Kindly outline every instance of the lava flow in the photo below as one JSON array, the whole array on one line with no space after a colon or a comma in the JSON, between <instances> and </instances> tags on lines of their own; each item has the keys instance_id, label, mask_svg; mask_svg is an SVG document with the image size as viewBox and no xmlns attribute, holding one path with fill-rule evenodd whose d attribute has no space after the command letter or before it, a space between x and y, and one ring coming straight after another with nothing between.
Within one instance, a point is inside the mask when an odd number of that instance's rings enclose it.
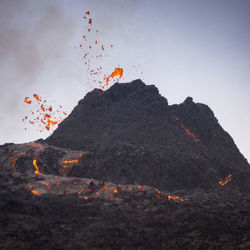
<instances>
[{"instance_id":1,"label":"lava flow","mask_svg":"<svg viewBox=\"0 0 250 250\"><path fill-rule=\"evenodd\" d=\"M181 123L181 127L184 128L185 132L196 142L200 141L200 139L199 139L194 135L196 134L194 134L188 130L188 129L184 127L183 123Z\"/></svg>"},{"instance_id":2,"label":"lava flow","mask_svg":"<svg viewBox=\"0 0 250 250\"><path fill-rule=\"evenodd\" d=\"M230 180L231 182L231 176L233 175L230 174L226 177L225 181L220 180L218 183L222 186L226 185Z\"/></svg>"},{"instance_id":3,"label":"lava flow","mask_svg":"<svg viewBox=\"0 0 250 250\"><path fill-rule=\"evenodd\" d=\"M19 156L21 156L26 154L26 152L22 152L15 150L14 150L9 157L10 160L12 164L13 169L15 167L16 161L19 159L16 157L17 158L12 159L16 153L18 154L16 155ZM16 152L21 152L19 153Z\"/></svg>"},{"instance_id":4,"label":"lava flow","mask_svg":"<svg viewBox=\"0 0 250 250\"><path fill-rule=\"evenodd\" d=\"M184 200L185 199L178 197L180 196L172 196L171 194L167 195L166 193L162 192L156 188L153 189L158 193L156 196L158 198L172 200L177 200L183 202Z\"/></svg>"},{"instance_id":5,"label":"lava flow","mask_svg":"<svg viewBox=\"0 0 250 250\"><path fill-rule=\"evenodd\" d=\"M34 174L35 173L37 175L46 176L40 172L38 166L37 165L37 161L35 155L34 156L33 161L33 165L35 168Z\"/></svg>"},{"instance_id":6,"label":"lava flow","mask_svg":"<svg viewBox=\"0 0 250 250\"><path fill-rule=\"evenodd\" d=\"M187 134L188 135L192 138L194 142L198 142L201 140L197 138L197 136L188 129L186 128L182 122L180 122L180 118L176 117L177 124L182 128L184 129Z\"/></svg>"},{"instance_id":7,"label":"lava flow","mask_svg":"<svg viewBox=\"0 0 250 250\"><path fill-rule=\"evenodd\" d=\"M63 166L64 169L69 168L69 165L67 164L76 163L74 164L78 163L78 162L80 159L85 153L81 153L76 159L70 160L66 160L59 163L62 167Z\"/></svg>"},{"instance_id":8,"label":"lava flow","mask_svg":"<svg viewBox=\"0 0 250 250\"><path fill-rule=\"evenodd\" d=\"M180 196L176 196L168 195L168 200L172 200L170 199L174 200L178 200L183 202L184 200L185 199L178 197Z\"/></svg>"}]
</instances>

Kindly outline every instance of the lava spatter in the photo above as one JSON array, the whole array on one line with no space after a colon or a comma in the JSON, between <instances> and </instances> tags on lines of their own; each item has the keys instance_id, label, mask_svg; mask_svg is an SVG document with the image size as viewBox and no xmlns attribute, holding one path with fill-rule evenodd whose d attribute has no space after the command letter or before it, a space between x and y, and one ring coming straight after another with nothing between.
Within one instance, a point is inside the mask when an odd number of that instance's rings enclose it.
<instances>
[{"instance_id":1,"label":"lava spatter","mask_svg":"<svg viewBox=\"0 0 250 250\"><path fill-rule=\"evenodd\" d=\"M57 108L51 106L53 105L48 105L46 100L42 100L42 99L38 94L34 94L33 96L34 98L34 102L33 102L27 97L23 100L28 104L34 103L31 111L31 115L26 115L22 120L22 121L37 127L38 128L40 132L49 131L57 127L54 125L58 125L58 124L63 121L67 114L66 112L62 110L62 106L61 105ZM25 130L27 129L26 127Z\"/></svg>"},{"instance_id":2,"label":"lava spatter","mask_svg":"<svg viewBox=\"0 0 250 250\"><path fill-rule=\"evenodd\" d=\"M103 89L105 89L109 83L110 79L116 76L122 77L123 73L123 68L115 68L114 72L110 76L106 77L102 71L102 66L104 62L104 57L107 57L102 53L109 51L105 48L113 48L114 46L113 44L107 45L102 44L101 39L98 38L99 34L96 34L100 31L93 24L93 18L85 16L83 18L87 20L86 27L86 33L82 35L83 40L80 45L80 47L83 51L83 55L82 59L83 59L88 78L89 78L89 84L92 88L92 84L98 84ZM86 11L84 15L90 15L90 11Z\"/></svg>"},{"instance_id":3,"label":"lava spatter","mask_svg":"<svg viewBox=\"0 0 250 250\"><path fill-rule=\"evenodd\" d=\"M121 68L115 68L114 72L110 73L112 74L110 75L106 78L105 77L106 83L107 87L108 86L110 79L111 78L115 78L113 77L118 76L121 80L121 78L123 75L123 69Z\"/></svg>"}]
</instances>

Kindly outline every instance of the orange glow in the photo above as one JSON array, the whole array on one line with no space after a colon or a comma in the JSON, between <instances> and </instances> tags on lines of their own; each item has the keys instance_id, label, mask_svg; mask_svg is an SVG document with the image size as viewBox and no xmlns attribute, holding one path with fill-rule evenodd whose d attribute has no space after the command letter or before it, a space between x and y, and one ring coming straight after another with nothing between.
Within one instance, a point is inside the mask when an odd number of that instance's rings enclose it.
<instances>
[{"instance_id":1,"label":"orange glow","mask_svg":"<svg viewBox=\"0 0 250 250\"><path fill-rule=\"evenodd\" d=\"M17 152L17 155L15 156L21 156L26 154L26 152L21 152L17 150L14 150L9 157L10 161L13 163L12 166L14 169L15 167L16 161L19 159L17 158L12 159ZM21 153L18 153L19 152Z\"/></svg>"},{"instance_id":2,"label":"orange glow","mask_svg":"<svg viewBox=\"0 0 250 250\"><path fill-rule=\"evenodd\" d=\"M63 167L64 169L69 168L69 165L67 164L76 163L74 164L78 163L78 162L80 159L85 153L86 152L79 154L79 157L78 155L77 159L70 160L66 160L59 163L61 165L65 165Z\"/></svg>"},{"instance_id":3,"label":"orange glow","mask_svg":"<svg viewBox=\"0 0 250 250\"><path fill-rule=\"evenodd\" d=\"M40 192L36 190L32 190L31 192L36 195L39 195L40 193Z\"/></svg>"},{"instance_id":4,"label":"orange glow","mask_svg":"<svg viewBox=\"0 0 250 250\"><path fill-rule=\"evenodd\" d=\"M42 111L45 111L45 109L42 103L41 107Z\"/></svg>"},{"instance_id":5,"label":"orange glow","mask_svg":"<svg viewBox=\"0 0 250 250\"><path fill-rule=\"evenodd\" d=\"M33 95L37 101L41 101L41 99L40 99L38 94L35 94Z\"/></svg>"},{"instance_id":6,"label":"orange glow","mask_svg":"<svg viewBox=\"0 0 250 250\"><path fill-rule=\"evenodd\" d=\"M113 192L115 193L118 193L118 190L116 189L115 188Z\"/></svg>"},{"instance_id":7,"label":"orange glow","mask_svg":"<svg viewBox=\"0 0 250 250\"><path fill-rule=\"evenodd\" d=\"M35 156L34 155L33 161L33 165L35 168L35 172L34 173L38 175L44 176L42 173L41 174L37 165L37 161Z\"/></svg>"},{"instance_id":8,"label":"orange glow","mask_svg":"<svg viewBox=\"0 0 250 250\"><path fill-rule=\"evenodd\" d=\"M100 188L100 192L103 191L109 187L106 185L101 189Z\"/></svg>"},{"instance_id":9,"label":"orange glow","mask_svg":"<svg viewBox=\"0 0 250 250\"><path fill-rule=\"evenodd\" d=\"M42 101L38 94L34 94L33 96L37 102L38 103L34 102L34 106L35 110L34 109L31 113L33 117L32 119L28 119L28 116L24 116L26 117L21 120L24 122L34 125L38 124L40 133L41 132L45 131L43 130L48 130L48 132L51 128L51 124L54 125L58 124L63 121L64 116L68 115L67 114L67 113L61 110L59 110L63 107L60 105L60 109L57 109L53 112L53 110L52 106L45 105L46 101L47 100ZM32 102L27 99L30 97L26 97L24 101L30 104ZM43 102L42 104L40 103Z\"/></svg>"},{"instance_id":10,"label":"orange glow","mask_svg":"<svg viewBox=\"0 0 250 250\"><path fill-rule=\"evenodd\" d=\"M48 119L47 124L45 127L48 131L50 128L50 124L55 125L59 123L56 121L52 121Z\"/></svg>"},{"instance_id":11,"label":"orange glow","mask_svg":"<svg viewBox=\"0 0 250 250\"><path fill-rule=\"evenodd\" d=\"M105 86L107 86L109 82L110 78L115 78L113 77L118 76L121 78L123 73L123 69L117 68L116 69L110 76L103 75L102 68L100 65L98 67L98 60L102 60L100 61L101 65L103 62L104 52L104 48L105 46L105 51L110 49L113 48L113 44L107 45L102 44L102 42L92 37L88 40L88 32L93 31L99 32L98 28L94 26L94 22L92 18L84 16L83 16L85 24L87 24L86 28L85 35L81 35L84 40L81 41L80 46L83 50L85 54L83 56L84 65L86 68L87 73L93 78L91 82L93 82L92 83L88 82L89 85L97 83L99 83L100 87L104 90L105 90ZM90 12L88 11L84 13L89 16ZM90 43L86 43L87 39ZM101 46L97 46L93 46L98 44ZM100 78L102 79L100 82ZM95 50L92 49L95 48ZM93 30L92 28L93 25Z\"/></svg>"},{"instance_id":12,"label":"orange glow","mask_svg":"<svg viewBox=\"0 0 250 250\"><path fill-rule=\"evenodd\" d=\"M225 181L222 181L222 180L218 182L221 186L222 186L226 185L230 180L231 182L231 176L233 175L229 174L226 178Z\"/></svg>"},{"instance_id":13,"label":"orange glow","mask_svg":"<svg viewBox=\"0 0 250 250\"><path fill-rule=\"evenodd\" d=\"M83 198L86 200L89 198L86 196Z\"/></svg>"},{"instance_id":14,"label":"orange glow","mask_svg":"<svg viewBox=\"0 0 250 250\"><path fill-rule=\"evenodd\" d=\"M110 84L109 83L110 78L114 78L115 76L119 76L119 78L121 78L123 74L123 69L121 68L115 68L114 72L112 72L112 74L106 78L106 85Z\"/></svg>"},{"instance_id":15,"label":"orange glow","mask_svg":"<svg viewBox=\"0 0 250 250\"><path fill-rule=\"evenodd\" d=\"M145 190L144 186L137 186L137 188L142 190L143 192Z\"/></svg>"},{"instance_id":16,"label":"orange glow","mask_svg":"<svg viewBox=\"0 0 250 250\"><path fill-rule=\"evenodd\" d=\"M67 160L60 163L61 164L74 163L76 163L80 160L71 160L67 161Z\"/></svg>"},{"instance_id":17,"label":"orange glow","mask_svg":"<svg viewBox=\"0 0 250 250\"><path fill-rule=\"evenodd\" d=\"M32 102L33 101L29 100L28 101L29 97L25 97L24 102L28 104L31 104Z\"/></svg>"},{"instance_id":18,"label":"orange glow","mask_svg":"<svg viewBox=\"0 0 250 250\"><path fill-rule=\"evenodd\" d=\"M181 123L181 126L190 137L196 142L200 141L201 140L197 138L196 135L191 132L186 128L185 128L183 123ZM176 117L176 120L179 120L179 118L177 119Z\"/></svg>"},{"instance_id":19,"label":"orange glow","mask_svg":"<svg viewBox=\"0 0 250 250\"><path fill-rule=\"evenodd\" d=\"M168 195L168 200L174 199L172 200L178 200L183 202L185 200L177 196Z\"/></svg>"},{"instance_id":20,"label":"orange glow","mask_svg":"<svg viewBox=\"0 0 250 250\"><path fill-rule=\"evenodd\" d=\"M80 195L85 189L86 188L82 188L78 193Z\"/></svg>"},{"instance_id":21,"label":"orange glow","mask_svg":"<svg viewBox=\"0 0 250 250\"><path fill-rule=\"evenodd\" d=\"M42 185L49 186L50 184L45 182L41 182Z\"/></svg>"}]
</instances>

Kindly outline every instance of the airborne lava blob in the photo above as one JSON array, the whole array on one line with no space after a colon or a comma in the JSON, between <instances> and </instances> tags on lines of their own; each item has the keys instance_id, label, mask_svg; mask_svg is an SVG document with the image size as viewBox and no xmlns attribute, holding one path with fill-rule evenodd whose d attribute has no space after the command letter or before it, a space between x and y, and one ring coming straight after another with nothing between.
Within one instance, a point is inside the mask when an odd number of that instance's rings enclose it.
<instances>
[{"instance_id":1,"label":"airborne lava blob","mask_svg":"<svg viewBox=\"0 0 250 250\"><path fill-rule=\"evenodd\" d=\"M108 76L103 73L103 69L102 65L104 64L104 57L109 55L103 53L107 53L109 48L114 48L113 44L108 45L104 45L100 40L99 35L99 29L94 26L93 18L90 17L90 13L88 10L83 17L86 21L86 33L82 35L82 41L80 47L83 52L82 58L86 69L88 78L92 78L88 81L92 83L90 85L92 88L92 84L99 84L100 87L105 90L108 85L112 77L113 79L117 76L121 79L123 75L123 69L119 67L115 67L114 71Z\"/></svg>"},{"instance_id":2,"label":"airborne lava blob","mask_svg":"<svg viewBox=\"0 0 250 250\"><path fill-rule=\"evenodd\" d=\"M114 78L115 76L119 76L120 80L123 75L123 69L121 68L115 68L114 72L112 72L112 74L106 78L103 79L106 79L106 85L108 86L110 79L110 78Z\"/></svg>"},{"instance_id":3,"label":"airborne lava blob","mask_svg":"<svg viewBox=\"0 0 250 250\"><path fill-rule=\"evenodd\" d=\"M34 97L34 101L29 100L29 97L25 97L24 102L28 104L33 104L33 106L31 111L31 115L32 117L30 118L26 115L22 120L23 122L27 122L32 125L36 125L39 127L39 131L42 132L46 130L49 131L53 128L55 128L54 126L59 124L66 117L67 113L62 110L62 106L61 105L55 109L50 105L48 105L46 100L42 100L42 99L38 94L34 94L33 97Z\"/></svg>"}]
</instances>

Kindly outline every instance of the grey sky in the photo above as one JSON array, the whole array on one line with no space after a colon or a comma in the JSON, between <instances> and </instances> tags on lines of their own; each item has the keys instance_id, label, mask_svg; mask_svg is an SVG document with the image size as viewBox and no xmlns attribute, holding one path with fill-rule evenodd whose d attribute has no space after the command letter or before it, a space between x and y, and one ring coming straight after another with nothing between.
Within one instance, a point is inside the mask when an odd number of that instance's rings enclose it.
<instances>
[{"instance_id":1,"label":"grey sky","mask_svg":"<svg viewBox=\"0 0 250 250\"><path fill-rule=\"evenodd\" d=\"M155 84L171 104L181 102L188 96L192 96L195 102L199 102L207 104L211 107L223 128L230 133L240 150L250 160L250 135L248 131L250 126L250 97L250 1L246 0L154 0L91 0L87 1L79 0L0 0L0 88L1 94L0 117L0 144L7 142L25 142L48 136L48 133L40 133L31 127L24 132L25 124L20 120L30 112L30 107L23 102L24 97L37 93L53 104L63 105L65 110L69 112L85 94L93 88L98 86L89 80L81 58L83 54L79 47L82 34L86 33L83 17L85 11L90 10L93 18L93 22L99 29L98 39L104 44L114 44L114 48L107 52L101 63L106 73L110 74L119 63L124 69L124 82L139 78L150 84Z\"/></svg>"}]
</instances>

